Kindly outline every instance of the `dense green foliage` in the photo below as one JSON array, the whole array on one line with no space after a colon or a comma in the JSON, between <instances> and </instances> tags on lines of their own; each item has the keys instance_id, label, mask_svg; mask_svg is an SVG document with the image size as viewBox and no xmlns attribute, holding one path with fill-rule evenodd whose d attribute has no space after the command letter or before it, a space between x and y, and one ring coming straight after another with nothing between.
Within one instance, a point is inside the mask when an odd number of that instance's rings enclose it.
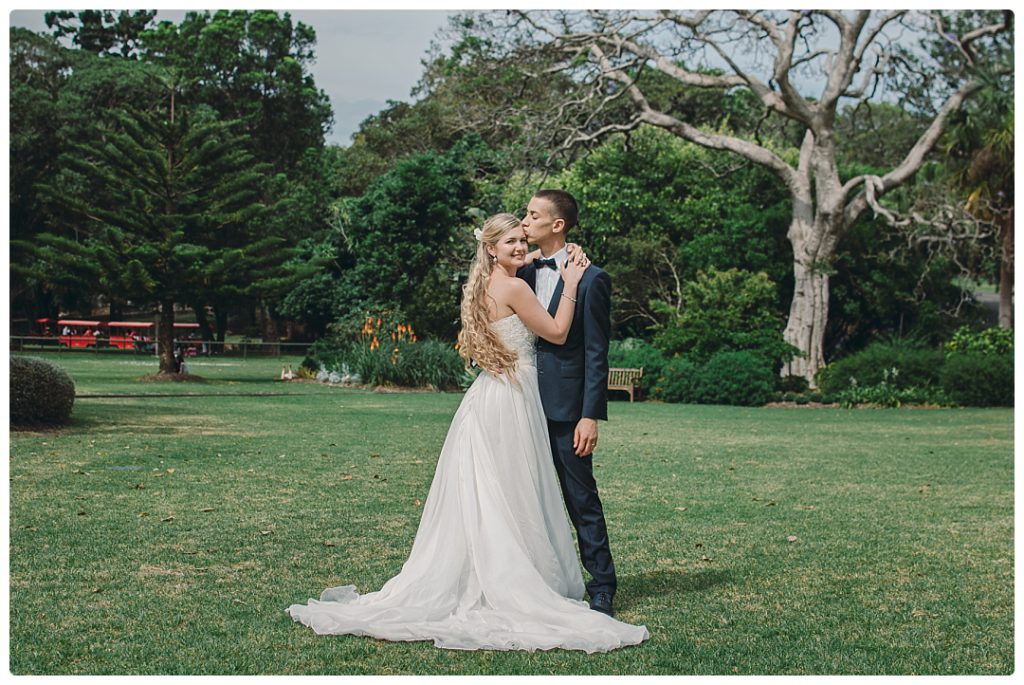
<instances>
[{"instance_id":1,"label":"dense green foliage","mask_svg":"<svg viewBox=\"0 0 1024 685\"><path fill-rule=\"evenodd\" d=\"M702 363L695 363L685 356L677 355L668 360L654 389L655 397L668 402L702 404L721 404L743 406L761 406L771 398L774 387L774 376L770 362L758 353L746 350L721 350Z\"/></svg>"},{"instance_id":2,"label":"dense green foliage","mask_svg":"<svg viewBox=\"0 0 1024 685\"><path fill-rule=\"evenodd\" d=\"M917 386L901 387L893 382L894 378L890 373L889 377L873 385L852 385L830 396L843 407L868 406L890 408L897 408L908 404L919 405L948 406L954 404L942 387L932 386Z\"/></svg>"},{"instance_id":3,"label":"dense green foliage","mask_svg":"<svg viewBox=\"0 0 1024 685\"><path fill-rule=\"evenodd\" d=\"M62 368L53 362L38 358L22 356L12 356L9 363L10 401L10 420L12 426L30 427L40 425L59 425L67 423L70 418L75 399L75 385L69 374Z\"/></svg>"},{"instance_id":4,"label":"dense green foliage","mask_svg":"<svg viewBox=\"0 0 1024 685\"><path fill-rule=\"evenodd\" d=\"M820 371L816 379L822 392L833 394L845 405L872 404L883 406L898 406L909 403L975 406L1013 406L1014 376L1011 331L995 327L976 332L966 327L957 331L943 347L922 347L920 343L906 342L877 343L828 365Z\"/></svg>"},{"instance_id":5,"label":"dense green foliage","mask_svg":"<svg viewBox=\"0 0 1024 685\"><path fill-rule=\"evenodd\" d=\"M722 350L712 355L699 370L696 392L696 400L704 404L727 404L745 406L759 406L767 402L772 393L774 376L770 362L758 353L748 350Z\"/></svg>"},{"instance_id":6,"label":"dense green foliage","mask_svg":"<svg viewBox=\"0 0 1024 685\"><path fill-rule=\"evenodd\" d=\"M87 193L47 188L48 195L82 220L83 238L75 239L49 234L37 235L38 272L86 270L99 284L102 294L127 296L137 303L156 305L160 311L161 371L170 371L173 365L171 341L175 302L185 301L195 291L236 289L242 291L261 278L272 279L287 255L282 237L261 235L264 206L255 200L264 176L240 140L226 125L172 106L168 113L124 115L116 129L98 129L88 144L76 144L61 162L89 181Z\"/></svg>"},{"instance_id":7,"label":"dense green foliage","mask_svg":"<svg viewBox=\"0 0 1024 685\"><path fill-rule=\"evenodd\" d=\"M764 273L754 274L734 269L722 271L712 268L708 273L700 272L682 288L679 314L671 317L654 338L654 344L667 353L682 353L696 362L703 362L721 351L753 351L773 363L780 364L791 359L797 350L783 341L780 332L784 324L781 314L775 309L776 299L774 285Z\"/></svg>"},{"instance_id":8,"label":"dense green foliage","mask_svg":"<svg viewBox=\"0 0 1024 685\"><path fill-rule=\"evenodd\" d=\"M623 335L651 336L651 328L666 319L659 302L675 307L680 300L679 283L693 280L699 271L737 269L767 273L773 282L791 284L790 251L785 239L789 203L775 179L759 168L737 164L655 128L643 128L627 136L612 137L559 176L556 183L573 193L580 203L580 230L568 236L584 245L595 260L609 272L616 289L612 312L616 327ZM779 311L787 300L787 293L772 292L770 307Z\"/></svg>"},{"instance_id":9,"label":"dense green foliage","mask_svg":"<svg viewBox=\"0 0 1024 685\"><path fill-rule=\"evenodd\" d=\"M11 29L11 304L20 319L102 310L114 319L159 307L189 307L205 336L223 339L228 330L273 342L286 325L290 335L314 339L367 310L401 311L422 337L452 342L458 328L460 289L473 248L469 229L491 212L520 211L538 185L564 187L581 202L581 227L569 234L613 277L613 338L627 340L615 365L645 367L641 390L649 398L676 353L700 369L719 351L751 351L776 368L795 350L782 342L785 318L794 295L793 250L787 237L793 209L786 185L771 171L748 160L694 144L661 127L622 125L633 109L628 97L588 97L583 57L576 72L551 72L561 56L528 46L531 37L501 30L510 14L474 13L453 17L448 43L435 45L425 60L415 102L394 102L364 121L349 147L324 146L332 118L329 101L310 75L317 40L313 30L282 11L188 11L180 22L155 22L153 11L82 10L48 13L52 37ZM977 325L980 317L954 277L994 271L992 236L949 238L899 230L866 214L844 231L834 255L817 266L829 274L829 312L824 343L825 359L837 362L887 337L909 337L936 348L964 324ZM996 221L1012 203L1012 87L1006 69L982 74L982 90L950 119L950 129L913 181L885 194L889 207L928 213L927 199L947 195L984 221ZM940 42L906 49L895 72L906 101L864 104L835 111L836 162L842 180L882 174L896 165L932 119L926 81L907 80L908 69L943 68L940 77L953 79L965 66ZM689 88L655 67L636 72L636 82L652 107L698 128L755 143L789 164L798 158L804 130L745 89ZM996 14L952 13L945 20L962 32ZM985 59L1004 66L1006 37L986 45ZM597 133L576 145L563 145L567 129L577 125ZM866 382L877 386L885 367L879 358ZM162 157L200 162L162 168ZM213 138L232 153L217 161ZM804 390L774 379L779 393ZM661 397L697 397L666 389ZM935 65L920 61L930 48Z\"/></svg>"},{"instance_id":10,"label":"dense green foliage","mask_svg":"<svg viewBox=\"0 0 1024 685\"><path fill-rule=\"evenodd\" d=\"M300 282L284 300L282 311L324 330L330 321L342 322L367 310L406 311L406 321L427 337L454 341L458 328L458 304L473 248L469 226L483 214L474 207L479 195L475 180L499 163L496 156L476 135L467 135L445 153L426 152L407 156L369 183L363 196L338 199L333 227L319 242L310 241L301 246L306 255L325 255L325 268Z\"/></svg>"},{"instance_id":11,"label":"dense green foliage","mask_svg":"<svg viewBox=\"0 0 1024 685\"><path fill-rule=\"evenodd\" d=\"M976 331L967 325L956 330L951 338L944 347L950 354L967 353L994 354L1013 354L1014 334L1013 329L998 327L991 327Z\"/></svg>"},{"instance_id":12,"label":"dense green foliage","mask_svg":"<svg viewBox=\"0 0 1024 685\"><path fill-rule=\"evenodd\" d=\"M1014 406L1014 366L1012 354L999 354L975 352L949 355L941 369L940 376L942 387L954 402L967 406Z\"/></svg>"},{"instance_id":13,"label":"dense green foliage","mask_svg":"<svg viewBox=\"0 0 1024 685\"><path fill-rule=\"evenodd\" d=\"M247 184L249 204L274 207L248 239L259 246L245 253L259 274L229 265L240 278L249 278L244 288L217 278L211 283L182 286L177 302L191 306L206 335L223 339L229 314L258 311L265 338L273 339L277 304L294 285L289 276L317 266L299 262L280 271L290 253L280 249L281 241L291 243L319 231L327 216L330 163L323 155L323 137L332 117L325 93L316 89L308 70L316 37L310 28L273 11L190 12L179 25L168 22L152 25L153 12L88 11L51 13L48 19L56 34L68 37L78 49L67 49L51 38L12 28L11 65L15 85L12 92L12 158L18 161L12 169L12 233L14 257L12 306L28 316L53 315L60 309L88 313L102 294L109 303L113 319L132 297L135 308L146 301L134 292L102 287L109 266L84 245L89 235L78 212L58 200L68 193L99 204L105 199L106 185L73 165L83 144L100 147L122 127L124 118L161 117L173 120L175 111L201 124L230 126L237 152L250 155L250 171L267 177L265 182ZM77 258L34 270L42 261L32 248L41 232L84 244L74 249L60 245ZM223 248L236 248L237 231L225 230ZM148 141L149 152L156 159L166 141ZM214 177L217 168L189 169L189 173ZM214 311L216 332L206 318L206 307Z\"/></svg>"},{"instance_id":14,"label":"dense green foliage","mask_svg":"<svg viewBox=\"0 0 1024 685\"><path fill-rule=\"evenodd\" d=\"M251 140L250 150L258 160L269 163L275 172L290 172L296 169L309 150L323 148L323 136L333 119L327 95L317 87L307 68L315 58L316 35L311 27L293 21L288 14L270 10L222 10L214 12L188 12L180 24L163 21L143 36L144 59L180 76L191 85L189 99L213 107L222 119L239 121Z\"/></svg>"},{"instance_id":15,"label":"dense green foliage","mask_svg":"<svg viewBox=\"0 0 1024 685\"><path fill-rule=\"evenodd\" d=\"M653 389L653 396L664 401L674 403L695 403L698 394L699 374L700 369L687 358L680 355L671 357L663 367L660 375L657 379Z\"/></svg>"},{"instance_id":16,"label":"dense green foliage","mask_svg":"<svg viewBox=\"0 0 1024 685\"><path fill-rule=\"evenodd\" d=\"M850 355L828 365L818 372L816 382L823 392L834 393L855 386L873 386L885 381L895 388L928 387L937 385L939 372L944 360L944 355L940 350L921 347L911 343L900 342L888 343L880 342L871 345L859 352Z\"/></svg>"}]
</instances>

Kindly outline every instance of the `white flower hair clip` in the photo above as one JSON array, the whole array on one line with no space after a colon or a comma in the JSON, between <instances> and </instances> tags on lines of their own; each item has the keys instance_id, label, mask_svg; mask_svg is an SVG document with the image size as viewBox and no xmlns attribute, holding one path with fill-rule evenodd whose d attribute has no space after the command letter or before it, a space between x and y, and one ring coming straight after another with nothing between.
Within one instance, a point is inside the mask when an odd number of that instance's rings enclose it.
<instances>
[{"instance_id":1,"label":"white flower hair clip","mask_svg":"<svg viewBox=\"0 0 1024 685\"><path fill-rule=\"evenodd\" d=\"M474 228L474 236L477 241L482 241L482 231L480 228L476 228L475 230Z\"/></svg>"}]
</instances>

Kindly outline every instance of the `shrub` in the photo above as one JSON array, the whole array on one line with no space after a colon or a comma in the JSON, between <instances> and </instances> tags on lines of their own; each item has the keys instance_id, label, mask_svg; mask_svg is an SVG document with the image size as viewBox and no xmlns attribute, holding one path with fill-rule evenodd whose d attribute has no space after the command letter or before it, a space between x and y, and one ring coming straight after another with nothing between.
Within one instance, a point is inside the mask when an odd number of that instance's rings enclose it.
<instances>
[{"instance_id":1,"label":"shrub","mask_svg":"<svg viewBox=\"0 0 1024 685\"><path fill-rule=\"evenodd\" d=\"M35 357L12 356L10 360L10 419L12 425L21 426L64 424L69 420L75 397L75 388L73 380L62 368L50 362Z\"/></svg>"},{"instance_id":2,"label":"shrub","mask_svg":"<svg viewBox=\"0 0 1024 685\"><path fill-rule=\"evenodd\" d=\"M777 392L784 393L805 393L809 388L809 383L805 377L793 375L786 376L776 375L774 382L774 388Z\"/></svg>"},{"instance_id":3,"label":"shrub","mask_svg":"<svg viewBox=\"0 0 1024 685\"><path fill-rule=\"evenodd\" d=\"M611 342L609 348L609 366L623 368L643 368L644 373L639 383L641 394L646 397L653 397L655 388L663 371L669 360L653 345L641 339L635 338L628 338L620 341L616 340Z\"/></svg>"},{"instance_id":4,"label":"shrub","mask_svg":"<svg viewBox=\"0 0 1024 685\"><path fill-rule=\"evenodd\" d=\"M874 343L863 350L829 364L817 373L816 382L822 392L833 394L855 387L875 386L885 382L896 389L937 387L939 383L938 375L944 360L944 354L939 350L926 349L903 343Z\"/></svg>"},{"instance_id":5,"label":"shrub","mask_svg":"<svg viewBox=\"0 0 1024 685\"><path fill-rule=\"evenodd\" d=\"M698 402L709 404L726 404L746 406L756 406L765 404L770 398L773 392L774 378L770 362L761 355L748 351L724 351L714 354L697 374L696 394Z\"/></svg>"},{"instance_id":6,"label":"shrub","mask_svg":"<svg viewBox=\"0 0 1024 685\"><path fill-rule=\"evenodd\" d=\"M431 387L441 390L456 390L463 386L465 370L463 361L451 344L438 341L419 341L401 340L379 345L370 346L357 342L320 340L310 352L310 356L303 363L304 368L316 363L318 379L332 382L374 385L389 385L405 387Z\"/></svg>"},{"instance_id":7,"label":"shrub","mask_svg":"<svg viewBox=\"0 0 1024 685\"><path fill-rule=\"evenodd\" d=\"M310 349L302 364L303 368L314 370L319 380L340 383L413 387L431 387L441 390L456 390L464 386L465 378L464 364L452 344L439 341L419 341L413 328L403 323L403 314L399 311L384 311L355 313L329 326L331 334L317 341Z\"/></svg>"},{"instance_id":8,"label":"shrub","mask_svg":"<svg viewBox=\"0 0 1024 685\"><path fill-rule=\"evenodd\" d=\"M680 403L696 402L697 392L697 369L693 363L683 356L676 356L667 361L653 389L653 395L657 398L667 402Z\"/></svg>"},{"instance_id":9,"label":"shrub","mask_svg":"<svg viewBox=\"0 0 1024 685\"><path fill-rule=\"evenodd\" d=\"M681 353L698 363L707 362L716 352L728 350L751 350L776 363L788 362L800 350L784 341L782 334L785 322L777 302L776 286L764 272L754 273L738 269L720 271L712 267L708 272L698 272L695 279L683 285L681 296L681 314L663 305L659 308L670 317L655 336L654 344L666 353Z\"/></svg>"},{"instance_id":10,"label":"shrub","mask_svg":"<svg viewBox=\"0 0 1024 685\"><path fill-rule=\"evenodd\" d=\"M958 353L949 355L941 371L941 386L953 401L959 404L969 406L1014 406L1014 368L1012 354Z\"/></svg>"},{"instance_id":11,"label":"shrub","mask_svg":"<svg viewBox=\"0 0 1024 685\"><path fill-rule=\"evenodd\" d=\"M923 388L919 387L910 387L900 388L883 380L880 384L865 386L852 386L835 394L835 398L841 406L849 408L858 405L870 405L891 408L897 408L906 404L923 404L946 405L952 404L950 399L944 391L938 387Z\"/></svg>"},{"instance_id":12,"label":"shrub","mask_svg":"<svg viewBox=\"0 0 1024 685\"><path fill-rule=\"evenodd\" d=\"M992 327L979 331L972 331L969 326L962 326L955 331L951 339L945 345L945 349L949 353L1013 354L1013 330L1008 328Z\"/></svg>"}]
</instances>

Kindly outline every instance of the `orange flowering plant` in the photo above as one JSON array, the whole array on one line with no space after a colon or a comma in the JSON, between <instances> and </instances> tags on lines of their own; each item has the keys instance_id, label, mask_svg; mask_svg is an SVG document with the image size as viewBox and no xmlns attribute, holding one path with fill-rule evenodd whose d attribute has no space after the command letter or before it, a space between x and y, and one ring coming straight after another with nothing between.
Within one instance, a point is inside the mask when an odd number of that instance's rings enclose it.
<instances>
[{"instance_id":1,"label":"orange flowering plant","mask_svg":"<svg viewBox=\"0 0 1024 685\"><path fill-rule=\"evenodd\" d=\"M329 326L330 336L318 341L309 352L308 365L317 369L317 376L329 381L357 385L376 385L442 389L458 389L465 386L464 371L460 358L449 342L429 340L420 341L414 328L402 312L390 310L367 311Z\"/></svg>"},{"instance_id":2,"label":"orange flowering plant","mask_svg":"<svg viewBox=\"0 0 1024 685\"><path fill-rule=\"evenodd\" d=\"M407 342L415 343L417 339L412 326L402 323L400 318L388 311L376 313L368 313L360 330L359 336L362 343L368 346L370 350L375 350L381 347L381 339L389 340L393 343Z\"/></svg>"}]
</instances>

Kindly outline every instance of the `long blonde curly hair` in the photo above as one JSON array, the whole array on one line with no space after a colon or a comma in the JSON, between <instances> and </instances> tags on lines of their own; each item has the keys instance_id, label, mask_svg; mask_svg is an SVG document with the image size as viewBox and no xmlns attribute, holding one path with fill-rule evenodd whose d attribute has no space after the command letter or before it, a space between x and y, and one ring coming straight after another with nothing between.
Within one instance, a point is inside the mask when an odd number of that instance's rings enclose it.
<instances>
[{"instance_id":1,"label":"long blonde curly hair","mask_svg":"<svg viewBox=\"0 0 1024 685\"><path fill-rule=\"evenodd\" d=\"M518 356L506 347L490 326L487 287L495 265L486 247L496 245L507 232L521 225L519 219L510 214L501 213L489 217L482 226L478 241L478 249L470 268L467 281L463 286L463 295L461 303L461 316L462 328L458 335L459 353L465 361L466 368L470 369L472 362L494 374L507 374L510 379L515 380L515 369Z\"/></svg>"}]
</instances>

